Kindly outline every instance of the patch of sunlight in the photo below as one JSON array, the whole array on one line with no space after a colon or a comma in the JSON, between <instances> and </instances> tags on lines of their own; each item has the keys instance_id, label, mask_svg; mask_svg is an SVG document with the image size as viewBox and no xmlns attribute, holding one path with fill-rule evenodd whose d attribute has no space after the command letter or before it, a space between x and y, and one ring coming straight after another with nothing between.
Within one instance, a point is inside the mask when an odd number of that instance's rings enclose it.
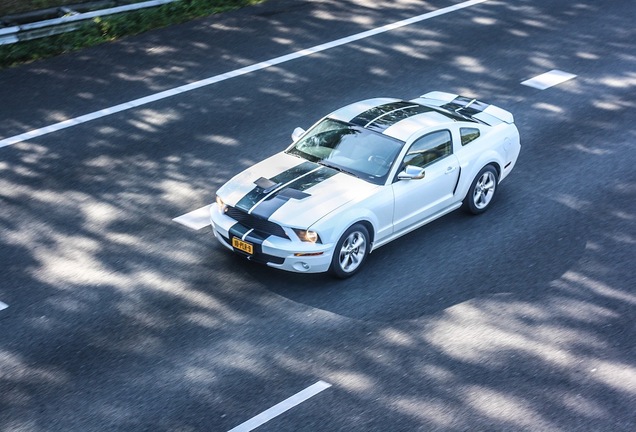
<instances>
[{"instance_id":1,"label":"patch of sunlight","mask_svg":"<svg viewBox=\"0 0 636 432\"><path fill-rule=\"evenodd\" d=\"M363 46L365 47L360 47L358 50L364 53L374 56L385 56L385 53L379 49L371 47Z\"/></svg>"},{"instance_id":2,"label":"patch of sunlight","mask_svg":"<svg viewBox=\"0 0 636 432\"><path fill-rule=\"evenodd\" d=\"M38 424L37 420L10 420L12 421L7 420L6 422L3 422L3 431L12 432L33 432L46 431L46 429L42 429ZM2 395L0 392L0 399Z\"/></svg>"},{"instance_id":3,"label":"patch of sunlight","mask_svg":"<svg viewBox=\"0 0 636 432\"><path fill-rule=\"evenodd\" d=\"M327 379L330 383L354 392L361 392L370 391L378 385L377 381L373 379L368 375L353 371L341 371L329 373Z\"/></svg>"},{"instance_id":4,"label":"patch of sunlight","mask_svg":"<svg viewBox=\"0 0 636 432\"><path fill-rule=\"evenodd\" d=\"M218 381L218 376L213 372L208 369L202 368L201 367L187 366L183 372L183 376L186 380L200 384L212 384Z\"/></svg>"},{"instance_id":5,"label":"patch of sunlight","mask_svg":"<svg viewBox=\"0 0 636 432\"><path fill-rule=\"evenodd\" d=\"M536 28L543 29L548 27L546 23L542 21L530 19L524 19L520 21L525 25Z\"/></svg>"},{"instance_id":6,"label":"patch of sunlight","mask_svg":"<svg viewBox=\"0 0 636 432\"><path fill-rule=\"evenodd\" d=\"M262 87L258 89L262 94L272 95L278 97L285 98L289 102L300 102L303 100L298 97L293 93L281 90L281 89L269 87Z\"/></svg>"},{"instance_id":7,"label":"patch of sunlight","mask_svg":"<svg viewBox=\"0 0 636 432\"><path fill-rule=\"evenodd\" d=\"M431 58L421 50L411 45L395 44L391 46L392 50L399 52L413 58L424 60Z\"/></svg>"},{"instance_id":8,"label":"patch of sunlight","mask_svg":"<svg viewBox=\"0 0 636 432\"><path fill-rule=\"evenodd\" d=\"M209 27L211 28L220 30L225 31L245 31L245 28L237 26L231 26L226 24L228 23L215 22ZM207 45L204 45L205 48L207 48Z\"/></svg>"},{"instance_id":9,"label":"patch of sunlight","mask_svg":"<svg viewBox=\"0 0 636 432\"><path fill-rule=\"evenodd\" d=\"M518 29L509 29L508 32L513 35L515 36L522 37L528 37L530 36L529 33Z\"/></svg>"},{"instance_id":10,"label":"patch of sunlight","mask_svg":"<svg viewBox=\"0 0 636 432\"><path fill-rule=\"evenodd\" d=\"M392 345L403 346L413 346L415 342L412 337L408 333L399 331L391 328L387 328L380 331L380 336L384 338L384 340Z\"/></svg>"},{"instance_id":11,"label":"patch of sunlight","mask_svg":"<svg viewBox=\"0 0 636 432\"><path fill-rule=\"evenodd\" d=\"M422 49L432 50L436 48L438 48L442 49L445 45L444 43L433 39L421 39L417 39L410 42L414 45L414 46L419 47Z\"/></svg>"},{"instance_id":12,"label":"patch of sunlight","mask_svg":"<svg viewBox=\"0 0 636 432\"><path fill-rule=\"evenodd\" d=\"M596 368L591 370L591 377L597 381L633 396L636 395L636 366L607 361L601 361Z\"/></svg>"},{"instance_id":13,"label":"patch of sunlight","mask_svg":"<svg viewBox=\"0 0 636 432\"><path fill-rule=\"evenodd\" d=\"M276 37L272 38L273 43L274 42L283 45L292 45L294 44L294 40L292 39Z\"/></svg>"},{"instance_id":14,"label":"patch of sunlight","mask_svg":"<svg viewBox=\"0 0 636 432\"><path fill-rule=\"evenodd\" d=\"M177 279L168 278L165 274L142 270L130 276L132 280L138 281L152 290L166 293L199 308L215 311L226 321L239 322L245 319L244 315L230 312L225 305L214 297L202 291L182 287L183 282Z\"/></svg>"},{"instance_id":15,"label":"patch of sunlight","mask_svg":"<svg viewBox=\"0 0 636 432\"><path fill-rule=\"evenodd\" d=\"M183 205L184 201L187 197L196 196L201 192L191 184L177 180L165 179L155 185L160 191L156 198L167 204Z\"/></svg>"},{"instance_id":16,"label":"patch of sunlight","mask_svg":"<svg viewBox=\"0 0 636 432\"><path fill-rule=\"evenodd\" d=\"M125 286L128 278L123 275L115 273L104 268L102 264L95 256L101 249L101 242L81 236L65 235L59 234L55 235L49 234L49 241L53 241L54 245L41 246L33 250L34 258L40 263L39 268L33 271L33 277L45 283L57 285L62 290L72 290L74 285L83 284L109 284ZM38 243L34 238L34 244Z\"/></svg>"},{"instance_id":17,"label":"patch of sunlight","mask_svg":"<svg viewBox=\"0 0 636 432\"><path fill-rule=\"evenodd\" d=\"M539 109L547 111L554 113L562 113L564 112L562 108L555 105L542 102L534 103L533 107Z\"/></svg>"},{"instance_id":18,"label":"patch of sunlight","mask_svg":"<svg viewBox=\"0 0 636 432\"><path fill-rule=\"evenodd\" d=\"M582 59L591 60L596 60L600 59L600 56L597 55L592 53L586 52L578 52L577 51L576 56Z\"/></svg>"},{"instance_id":19,"label":"patch of sunlight","mask_svg":"<svg viewBox=\"0 0 636 432\"><path fill-rule=\"evenodd\" d=\"M618 300L631 304L636 305L636 295L616 289L600 281L596 280L574 271L567 271L562 277L563 279L573 283L576 283L602 296Z\"/></svg>"},{"instance_id":20,"label":"patch of sunlight","mask_svg":"<svg viewBox=\"0 0 636 432\"><path fill-rule=\"evenodd\" d=\"M119 129L109 125L104 125L102 126L97 126L96 129L99 134L106 135L118 134L120 132Z\"/></svg>"},{"instance_id":21,"label":"patch of sunlight","mask_svg":"<svg viewBox=\"0 0 636 432\"><path fill-rule=\"evenodd\" d=\"M181 119L181 115L172 109L167 109L162 111L150 109L143 109L137 113L137 118L129 118L127 123L140 129L147 132L157 132L161 127L166 125L169 122L173 122Z\"/></svg>"},{"instance_id":22,"label":"patch of sunlight","mask_svg":"<svg viewBox=\"0 0 636 432\"><path fill-rule=\"evenodd\" d=\"M147 54L156 55L162 55L169 54L177 52L177 50L175 47L163 45L165 46L162 46L154 45L149 47L145 50Z\"/></svg>"},{"instance_id":23,"label":"patch of sunlight","mask_svg":"<svg viewBox=\"0 0 636 432\"><path fill-rule=\"evenodd\" d=\"M566 148L575 150L583 152L592 155L600 156L614 153L610 150L604 149L596 147L592 147L578 143L577 144L569 145L564 148Z\"/></svg>"},{"instance_id":24,"label":"patch of sunlight","mask_svg":"<svg viewBox=\"0 0 636 432\"><path fill-rule=\"evenodd\" d=\"M27 167L23 166L17 166L13 168L13 172L18 175L25 178L36 178L41 177L39 173ZM12 188L9 188L9 193L11 193L10 189Z\"/></svg>"},{"instance_id":25,"label":"patch of sunlight","mask_svg":"<svg viewBox=\"0 0 636 432\"><path fill-rule=\"evenodd\" d=\"M636 216L632 214L619 210L618 210L610 212L612 215L620 219L628 220L632 220L636 219Z\"/></svg>"},{"instance_id":26,"label":"patch of sunlight","mask_svg":"<svg viewBox=\"0 0 636 432\"><path fill-rule=\"evenodd\" d=\"M82 312L89 312L91 308L87 303L78 300L73 298L61 298L51 297L46 300L47 304L51 305L53 308L67 312L79 313Z\"/></svg>"},{"instance_id":27,"label":"patch of sunlight","mask_svg":"<svg viewBox=\"0 0 636 432\"><path fill-rule=\"evenodd\" d=\"M161 316L155 313L146 312L140 309L139 303L138 299L126 298L126 300L119 303L117 309L122 315L133 319L137 325L142 325L146 328L150 328L158 330L165 330L169 329L173 322L161 318Z\"/></svg>"},{"instance_id":28,"label":"patch of sunlight","mask_svg":"<svg viewBox=\"0 0 636 432\"><path fill-rule=\"evenodd\" d=\"M426 401L420 398L404 397L400 397L393 401L388 401L391 407L402 413L410 416L415 419L427 422L432 422L441 427L451 426L456 420L452 408L446 400L439 400L427 398Z\"/></svg>"},{"instance_id":29,"label":"patch of sunlight","mask_svg":"<svg viewBox=\"0 0 636 432\"><path fill-rule=\"evenodd\" d=\"M592 103L594 107L604 110L609 111L621 111L625 108L623 103L619 101L602 101L594 100Z\"/></svg>"},{"instance_id":30,"label":"patch of sunlight","mask_svg":"<svg viewBox=\"0 0 636 432\"><path fill-rule=\"evenodd\" d=\"M625 89L631 87L636 86L636 74L631 73L626 76L608 76L601 78L598 82L603 85L610 87L615 88Z\"/></svg>"},{"instance_id":31,"label":"patch of sunlight","mask_svg":"<svg viewBox=\"0 0 636 432\"><path fill-rule=\"evenodd\" d=\"M381 77L386 77L390 75L388 71L386 69L378 67L371 67L371 69L369 71L370 74L373 75Z\"/></svg>"},{"instance_id":32,"label":"patch of sunlight","mask_svg":"<svg viewBox=\"0 0 636 432\"><path fill-rule=\"evenodd\" d=\"M108 235L108 240L119 245L130 246L135 246L139 244L139 236L131 234L124 233L110 232Z\"/></svg>"},{"instance_id":33,"label":"patch of sunlight","mask_svg":"<svg viewBox=\"0 0 636 432\"><path fill-rule=\"evenodd\" d=\"M455 58L454 63L459 67L464 70L468 72L477 73L485 73L489 70L481 64L479 60L473 57L465 56L459 56Z\"/></svg>"},{"instance_id":34,"label":"patch of sunlight","mask_svg":"<svg viewBox=\"0 0 636 432\"><path fill-rule=\"evenodd\" d=\"M453 380L454 376L452 372L447 369L437 365L427 364L428 365L423 365L420 369L421 374L426 376L430 379L441 382L449 382Z\"/></svg>"},{"instance_id":35,"label":"patch of sunlight","mask_svg":"<svg viewBox=\"0 0 636 432\"><path fill-rule=\"evenodd\" d=\"M551 424L536 411L528 408L528 403L525 401L516 397L509 393L494 390L490 388L482 386L469 386L464 392L464 396L474 409L493 419L513 423L516 428L526 427L529 430L535 430L539 429L544 430L548 429L555 430L554 425Z\"/></svg>"},{"instance_id":36,"label":"patch of sunlight","mask_svg":"<svg viewBox=\"0 0 636 432\"><path fill-rule=\"evenodd\" d=\"M47 121L56 122L61 122L69 119L68 115L66 113L59 111L52 111L48 113L47 112L46 119Z\"/></svg>"},{"instance_id":37,"label":"patch of sunlight","mask_svg":"<svg viewBox=\"0 0 636 432\"><path fill-rule=\"evenodd\" d=\"M595 343L600 347L604 346L602 341L595 341L593 336L586 332L542 323L537 325L527 324L527 319L538 320L549 311L542 312L538 317L533 316L527 304L521 302L513 303L507 302L506 309L514 312L505 316L498 316L500 308L497 301L485 300L476 305L469 303L465 303L452 307L445 312L443 319L439 320L431 330L427 331L425 338L429 343L448 355L461 361L496 366L509 364L511 353L529 354L557 367L566 367L578 359L570 352L569 347L584 339L589 344ZM581 306L576 310L576 318L590 322L599 312L594 308L587 309L585 303L576 303Z\"/></svg>"},{"instance_id":38,"label":"patch of sunlight","mask_svg":"<svg viewBox=\"0 0 636 432\"><path fill-rule=\"evenodd\" d=\"M68 374L59 368L47 367L33 367L28 360L24 359L20 356L5 350L0 349L0 380L11 382L16 382L36 384L41 384L44 382L60 385L68 382L70 378Z\"/></svg>"},{"instance_id":39,"label":"patch of sunlight","mask_svg":"<svg viewBox=\"0 0 636 432\"><path fill-rule=\"evenodd\" d=\"M234 369L256 373L260 373L267 368L263 363L254 353L259 349L258 345L248 341L242 341L236 337L231 340L221 344L217 344L216 353L222 353L222 355L215 359L216 363L220 366L225 366ZM206 352L205 356L211 355ZM307 366L305 364L305 372Z\"/></svg>"},{"instance_id":40,"label":"patch of sunlight","mask_svg":"<svg viewBox=\"0 0 636 432\"><path fill-rule=\"evenodd\" d=\"M116 207L106 202L87 202L83 203L79 202L80 210L83 215L89 224L105 225L114 222L121 217L122 211Z\"/></svg>"},{"instance_id":41,"label":"patch of sunlight","mask_svg":"<svg viewBox=\"0 0 636 432\"><path fill-rule=\"evenodd\" d=\"M217 328L223 323L217 317L206 313L198 312L192 312L184 315L182 319L186 322L200 327L212 329Z\"/></svg>"},{"instance_id":42,"label":"patch of sunlight","mask_svg":"<svg viewBox=\"0 0 636 432\"><path fill-rule=\"evenodd\" d=\"M497 24L498 20L494 18L488 17L475 17L471 20L477 24L486 25L493 25Z\"/></svg>"},{"instance_id":43,"label":"patch of sunlight","mask_svg":"<svg viewBox=\"0 0 636 432\"><path fill-rule=\"evenodd\" d=\"M555 199L555 201L569 208L577 211L581 211L585 209L590 207L592 203L589 201L583 200L568 194L559 194Z\"/></svg>"},{"instance_id":44,"label":"patch of sunlight","mask_svg":"<svg viewBox=\"0 0 636 432\"><path fill-rule=\"evenodd\" d=\"M609 413L600 407L597 403L590 400L580 394L573 395L573 394L566 393L561 396L561 402L564 406L580 415L588 417L606 417Z\"/></svg>"},{"instance_id":45,"label":"patch of sunlight","mask_svg":"<svg viewBox=\"0 0 636 432\"><path fill-rule=\"evenodd\" d=\"M631 235L627 233L620 233L616 234L610 235L607 236L616 242L621 243L632 245L636 244L636 239Z\"/></svg>"}]
</instances>

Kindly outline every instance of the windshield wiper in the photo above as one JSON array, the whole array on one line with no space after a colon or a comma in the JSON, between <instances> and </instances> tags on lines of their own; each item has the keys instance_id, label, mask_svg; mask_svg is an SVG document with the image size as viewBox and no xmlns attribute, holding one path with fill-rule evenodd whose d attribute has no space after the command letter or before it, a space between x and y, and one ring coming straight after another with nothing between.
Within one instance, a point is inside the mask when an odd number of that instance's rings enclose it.
<instances>
[{"instance_id":1,"label":"windshield wiper","mask_svg":"<svg viewBox=\"0 0 636 432\"><path fill-rule=\"evenodd\" d=\"M360 177L356 174L342 167L326 162L324 161L326 160L322 160L317 162L319 164L336 170L353 176L358 178Z\"/></svg>"}]
</instances>

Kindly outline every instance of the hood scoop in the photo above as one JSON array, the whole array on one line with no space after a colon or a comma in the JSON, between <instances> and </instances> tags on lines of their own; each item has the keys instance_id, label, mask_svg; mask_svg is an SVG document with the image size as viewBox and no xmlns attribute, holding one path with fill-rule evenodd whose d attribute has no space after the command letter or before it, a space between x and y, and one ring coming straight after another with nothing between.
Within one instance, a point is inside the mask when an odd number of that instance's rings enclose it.
<instances>
[{"instance_id":1,"label":"hood scoop","mask_svg":"<svg viewBox=\"0 0 636 432\"><path fill-rule=\"evenodd\" d=\"M291 199L301 200L305 198L310 197L311 195L296 189L291 188L287 187L280 190L273 196L267 199L278 197L285 199ZM267 195L275 191L283 184L281 183L275 183L267 178L261 177L254 182L258 188L262 189L263 194Z\"/></svg>"},{"instance_id":2,"label":"hood scoop","mask_svg":"<svg viewBox=\"0 0 636 432\"><path fill-rule=\"evenodd\" d=\"M264 194L269 194L282 185L282 183L275 183L267 178L261 177L255 181L254 184L261 189Z\"/></svg>"}]
</instances>

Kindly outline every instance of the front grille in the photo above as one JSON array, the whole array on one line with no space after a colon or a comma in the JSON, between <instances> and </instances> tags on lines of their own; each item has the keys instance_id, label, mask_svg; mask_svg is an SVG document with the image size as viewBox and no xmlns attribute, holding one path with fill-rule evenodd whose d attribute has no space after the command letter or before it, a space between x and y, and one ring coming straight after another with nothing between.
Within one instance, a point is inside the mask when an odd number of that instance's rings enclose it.
<instances>
[{"instance_id":1,"label":"front grille","mask_svg":"<svg viewBox=\"0 0 636 432\"><path fill-rule=\"evenodd\" d=\"M282 227L275 223L250 214L242 210L229 206L227 206L225 213L226 215L240 223L247 228L252 228L256 231L266 234L272 235L283 238L289 239Z\"/></svg>"}]
</instances>

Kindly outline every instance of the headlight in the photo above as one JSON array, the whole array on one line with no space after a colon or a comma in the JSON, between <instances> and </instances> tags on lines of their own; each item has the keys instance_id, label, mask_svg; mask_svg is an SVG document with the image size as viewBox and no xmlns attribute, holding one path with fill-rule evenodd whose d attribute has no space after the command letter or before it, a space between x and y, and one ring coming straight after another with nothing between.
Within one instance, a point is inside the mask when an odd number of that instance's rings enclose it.
<instances>
[{"instance_id":1,"label":"headlight","mask_svg":"<svg viewBox=\"0 0 636 432\"><path fill-rule=\"evenodd\" d=\"M318 235L315 231L307 230L294 229L295 233L297 234L301 241L313 243L320 243L320 239Z\"/></svg>"}]
</instances>

